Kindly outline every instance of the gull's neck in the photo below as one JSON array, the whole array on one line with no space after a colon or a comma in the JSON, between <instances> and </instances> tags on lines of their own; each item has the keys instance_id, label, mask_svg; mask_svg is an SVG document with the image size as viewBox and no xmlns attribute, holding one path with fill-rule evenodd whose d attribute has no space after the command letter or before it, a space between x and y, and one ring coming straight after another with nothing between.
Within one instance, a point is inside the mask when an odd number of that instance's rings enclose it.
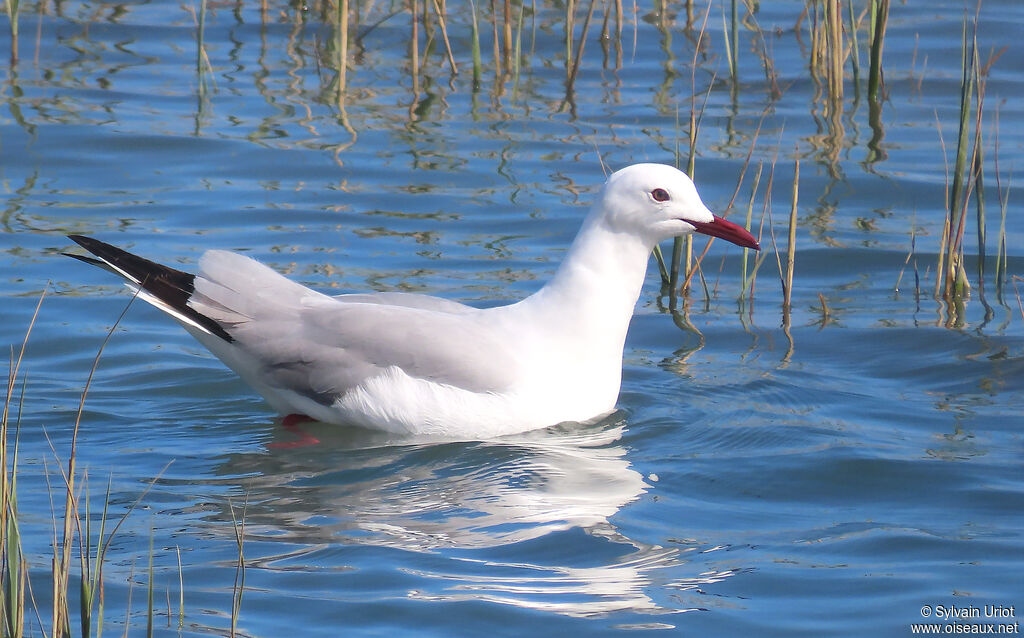
<instances>
[{"instance_id":1,"label":"gull's neck","mask_svg":"<svg viewBox=\"0 0 1024 638\"><path fill-rule=\"evenodd\" d=\"M544 417L562 421L584 420L613 409L620 389L624 341L644 279L651 247L641 237L613 229L599 204L588 216L552 279L542 289L518 303L496 310L509 326L510 346L520 354L526 391L548 410Z\"/></svg>"},{"instance_id":2,"label":"gull's neck","mask_svg":"<svg viewBox=\"0 0 1024 638\"><path fill-rule=\"evenodd\" d=\"M556 338L577 342L603 356L614 356L620 366L622 349L629 323L644 280L651 248L640 236L611 229L601 210L594 210L588 216L555 274L545 287L519 304L544 324L546 331Z\"/></svg>"}]
</instances>

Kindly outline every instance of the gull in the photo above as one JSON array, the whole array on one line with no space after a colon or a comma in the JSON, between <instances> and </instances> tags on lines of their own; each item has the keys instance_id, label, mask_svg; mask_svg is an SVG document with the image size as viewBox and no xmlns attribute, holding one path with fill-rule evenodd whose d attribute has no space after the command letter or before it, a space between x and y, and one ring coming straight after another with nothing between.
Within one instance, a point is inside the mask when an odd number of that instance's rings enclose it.
<instances>
[{"instance_id":1,"label":"gull","mask_svg":"<svg viewBox=\"0 0 1024 638\"><path fill-rule=\"evenodd\" d=\"M326 295L292 281L249 257L217 249L203 253L195 275L155 263L88 236L68 236L94 256L68 255L119 274L140 298L172 316L197 340L236 373L289 422L306 419L385 431L394 434L486 438L522 432L566 422L590 422L613 411L619 394L625 336L644 281L650 253L660 241L697 232L757 250L760 244L748 231L709 212L686 174L665 164L633 164L610 175L555 274L538 292L509 305L480 309L434 296L393 292Z\"/></svg>"}]
</instances>

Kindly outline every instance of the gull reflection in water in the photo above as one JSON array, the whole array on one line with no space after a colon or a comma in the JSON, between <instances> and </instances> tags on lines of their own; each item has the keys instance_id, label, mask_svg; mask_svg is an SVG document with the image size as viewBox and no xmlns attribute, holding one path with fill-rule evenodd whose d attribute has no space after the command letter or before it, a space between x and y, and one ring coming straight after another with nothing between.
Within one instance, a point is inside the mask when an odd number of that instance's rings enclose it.
<instances>
[{"instance_id":1,"label":"gull reflection in water","mask_svg":"<svg viewBox=\"0 0 1024 638\"><path fill-rule=\"evenodd\" d=\"M308 548L287 555L293 568L300 554L330 545L377 545L419 552L499 548L570 530L622 546L610 564L581 566L552 564L552 552L543 552L543 563L532 564L528 550L516 553L515 562L503 562L504 553L449 552L445 573L408 569L404 571L442 583L441 589L420 590L409 595L422 599L487 600L574 615L623 610L658 612L681 611L680 607L661 608L648 596L653 572L682 565L681 550L638 542L625 537L608 519L649 489L642 476L632 468L619 441L625 424L621 416L614 415L598 423L565 425L489 441L459 442L392 440L387 435L314 425L308 431L320 444L231 455L218 470L246 495L246 537L301 544ZM676 593L727 577L730 573L704 572L682 581L664 574L657 579ZM274 435L283 440L290 435L276 427ZM282 555L259 560L268 567ZM225 506L216 516L231 521Z\"/></svg>"}]
</instances>

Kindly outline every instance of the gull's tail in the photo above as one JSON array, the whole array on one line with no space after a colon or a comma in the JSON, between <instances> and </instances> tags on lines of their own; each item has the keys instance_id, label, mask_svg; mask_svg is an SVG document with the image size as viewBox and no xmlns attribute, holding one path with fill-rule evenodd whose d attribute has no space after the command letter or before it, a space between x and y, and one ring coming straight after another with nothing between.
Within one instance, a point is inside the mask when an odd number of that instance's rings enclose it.
<instances>
[{"instance_id":1,"label":"gull's tail","mask_svg":"<svg viewBox=\"0 0 1024 638\"><path fill-rule=\"evenodd\" d=\"M195 292L195 276L148 260L96 239L80 235L67 236L96 257L64 253L68 256L115 273L125 278L128 286L137 291L142 299L166 312L185 324L228 342L234 340L221 324L190 306L189 302Z\"/></svg>"}]
</instances>

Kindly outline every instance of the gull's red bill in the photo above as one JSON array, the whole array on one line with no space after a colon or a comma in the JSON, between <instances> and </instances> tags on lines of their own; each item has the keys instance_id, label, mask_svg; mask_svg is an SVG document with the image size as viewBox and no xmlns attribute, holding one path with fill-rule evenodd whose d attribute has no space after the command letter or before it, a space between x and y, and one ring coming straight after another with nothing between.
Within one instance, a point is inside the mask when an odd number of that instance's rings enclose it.
<instances>
[{"instance_id":1,"label":"gull's red bill","mask_svg":"<svg viewBox=\"0 0 1024 638\"><path fill-rule=\"evenodd\" d=\"M686 221L696 228L696 232L723 239L730 242L743 247L758 250L760 249L759 243L747 230L740 226L717 216L713 216L713 221L706 223L688 220Z\"/></svg>"}]
</instances>

